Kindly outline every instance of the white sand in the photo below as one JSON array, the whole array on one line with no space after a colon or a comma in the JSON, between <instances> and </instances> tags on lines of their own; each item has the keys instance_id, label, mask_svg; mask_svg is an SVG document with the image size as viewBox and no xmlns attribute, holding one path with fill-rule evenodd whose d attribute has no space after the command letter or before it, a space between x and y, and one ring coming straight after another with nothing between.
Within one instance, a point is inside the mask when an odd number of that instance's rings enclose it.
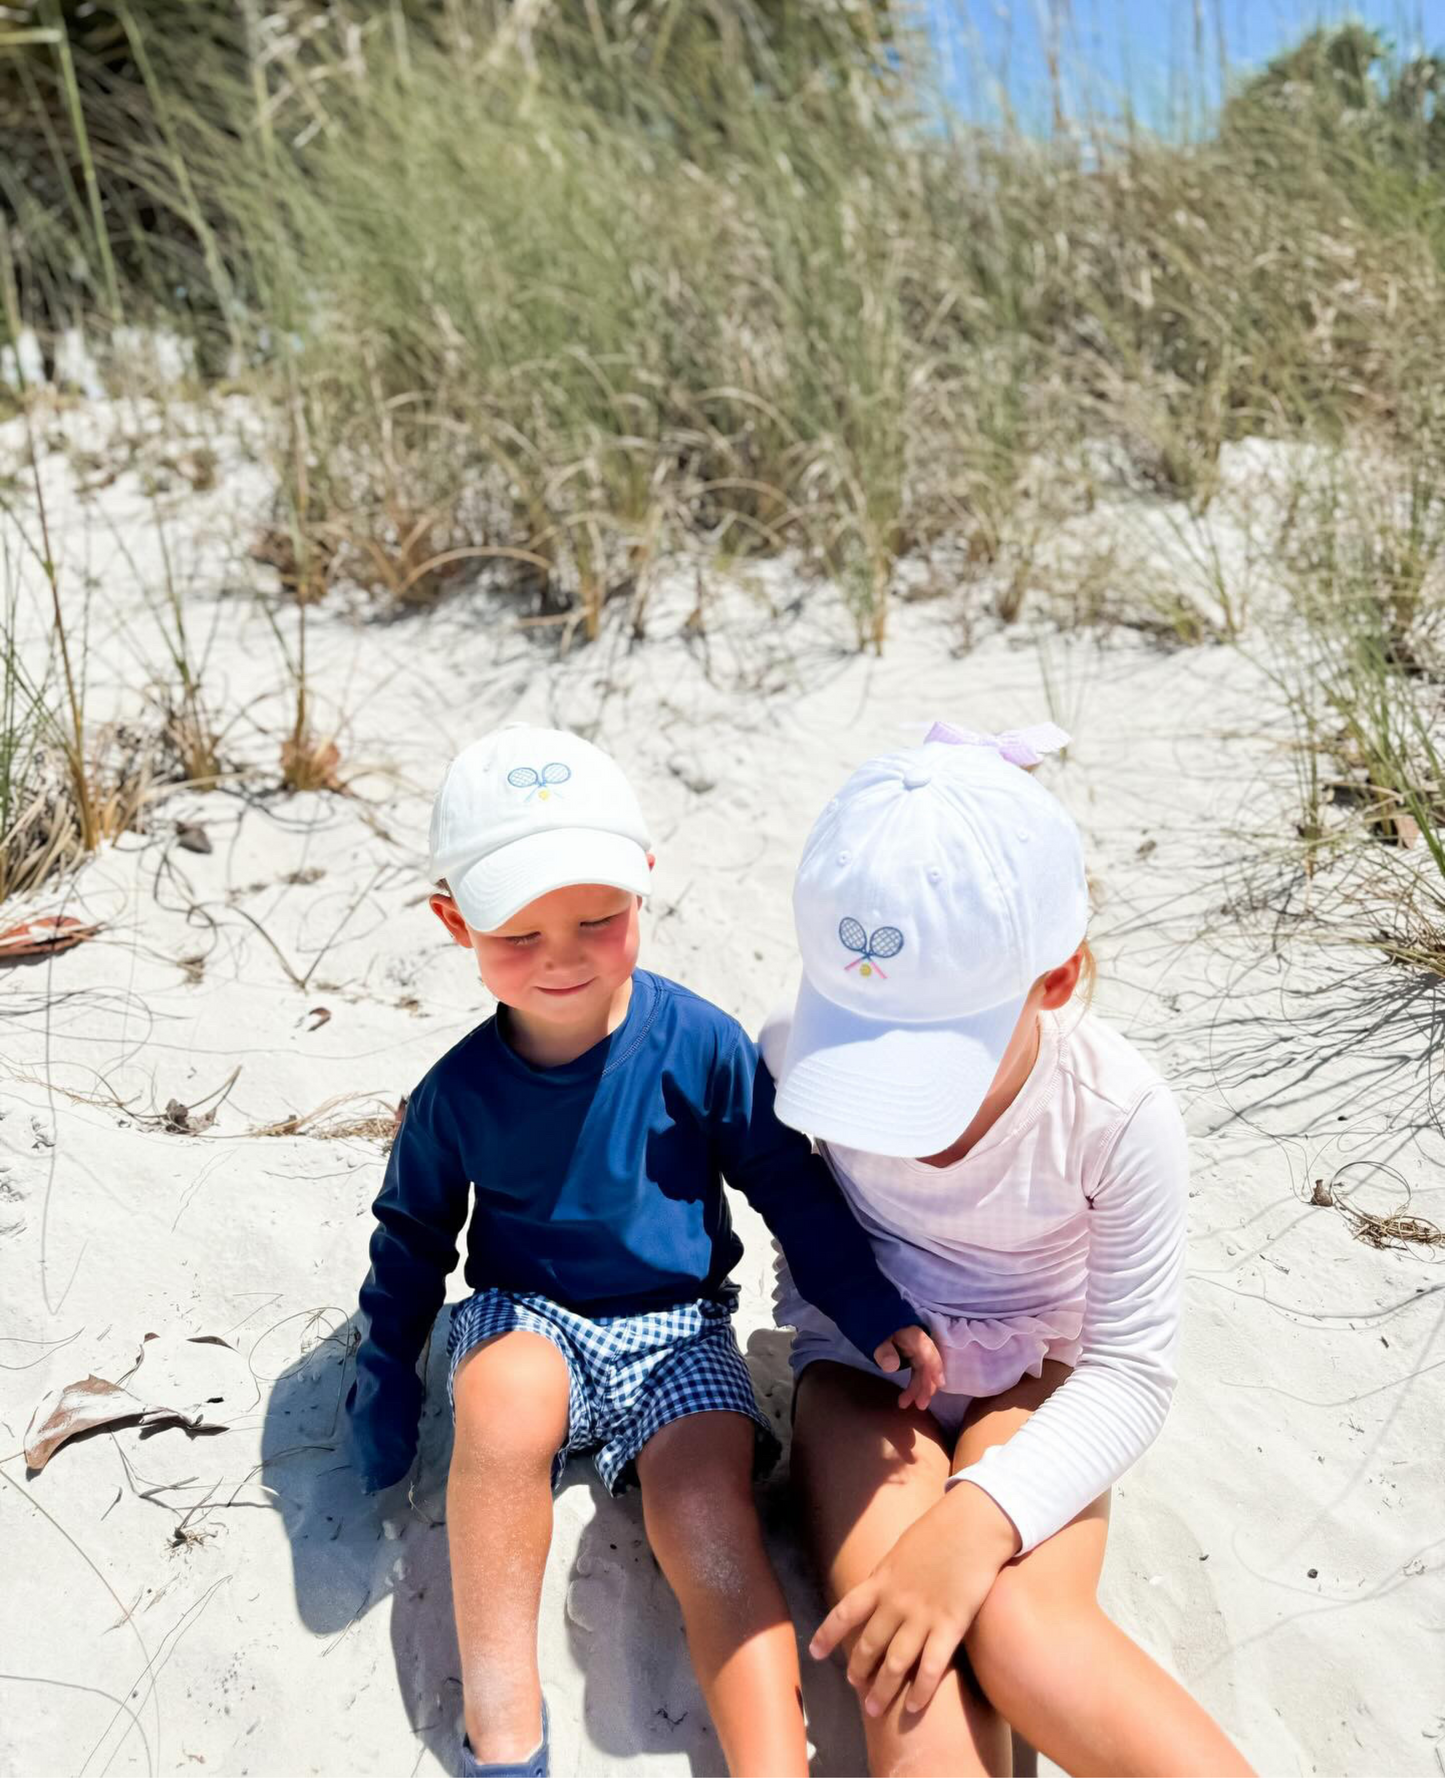
<instances>
[{"instance_id":1,"label":"white sand","mask_svg":"<svg viewBox=\"0 0 1445 1778\"><path fill-rule=\"evenodd\" d=\"M382 1156L375 1140L248 1136L251 1129L356 1093L334 1117L385 1111L489 1005L423 904L425 823L435 777L453 748L515 715L580 727L619 755L652 811L660 859L642 957L754 1024L790 981L789 879L807 824L851 764L941 716L999 726L1055 714L1077 742L1047 779L1085 826L1099 905L1100 1003L1176 1083L1195 1141L1187 1333L1177 1406L1157 1445L1117 1489L1105 1601L1126 1628L1194 1690L1266 1773L1445 1772L1445 1589L1441 1589L1444 1273L1426 1257L1359 1245L1336 1213L1305 1204L1300 1186L1351 1161L1396 1167L1419 1214L1445 1221L1429 1027L1439 1004L1365 951L1270 944L1267 917L1240 911L1263 890L1287 815L1288 729L1264 680L1224 647L1168 653L1124 634L1105 645L976 624L972 649L955 651L978 594L898 608L884 659L857 656L834 602L776 565L710 588L705 637L686 639L697 575L681 568L658 589L642 647L618 624L559 663L547 632L519 632L513 607L478 593L420 620L367 624L334 603L311 614L311 674L354 797L270 795L286 714L277 644L250 596L243 516L258 509L265 478L227 445L217 490L147 497L134 470L79 505L63 454L45 462L70 598L91 574L90 671L95 711L131 710L161 643L144 595L163 588L158 512L193 634L212 638L208 680L234 758L259 774L242 789L169 797L147 837L129 836L85 868L64 907L105 924L97 941L0 977L0 1419L5 1611L0 1626L0 1772L17 1773L399 1774L453 1769L459 1701L442 1505L449 1436L439 1350L433 1353L417 1507L384 1525L345 1469L338 1412ZM561 1490L540 1630L558 1773L721 1771L669 1594L646 1550L636 1498L612 1504L578 1463ZM32 1479L19 1452L35 1403L77 1377L121 1378L150 1334L226 1336L245 1363L209 1347L222 1432L104 1431L64 1448ZM768 1240L744 1206L741 1335L764 1401L787 1432L786 1339L770 1327ZM859 1772L860 1741L841 1676L825 1668L807 1680L819 1773ZM802 1635L822 1609L795 1549L781 1476L763 1504ZM168 1134L149 1115L208 1095L240 1071L205 1135ZM176 848L178 818L205 823L211 855ZM52 894L5 910L1 923L62 905ZM0 468L20 447L14 425L0 430ZM103 431L99 411L71 421L76 438Z\"/></svg>"}]
</instances>

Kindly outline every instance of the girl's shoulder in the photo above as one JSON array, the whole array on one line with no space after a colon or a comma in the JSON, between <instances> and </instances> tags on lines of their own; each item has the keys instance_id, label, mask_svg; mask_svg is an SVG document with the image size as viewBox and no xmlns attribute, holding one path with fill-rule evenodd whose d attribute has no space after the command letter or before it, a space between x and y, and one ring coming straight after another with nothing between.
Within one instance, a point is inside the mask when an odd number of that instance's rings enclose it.
<instances>
[{"instance_id":1,"label":"girl's shoulder","mask_svg":"<svg viewBox=\"0 0 1445 1778\"><path fill-rule=\"evenodd\" d=\"M1067 1011L1055 1017L1059 1041L1058 1067L1076 1091L1121 1114L1126 1114L1157 1089L1167 1096L1170 1090L1156 1067L1122 1034L1091 1010L1076 1016Z\"/></svg>"},{"instance_id":2,"label":"girl's shoulder","mask_svg":"<svg viewBox=\"0 0 1445 1778\"><path fill-rule=\"evenodd\" d=\"M1099 1187L1115 1176L1156 1175L1174 1184L1187 1174L1187 1135L1173 1092L1159 1071L1128 1039L1097 1015L1088 1012L1061 1027L1059 1071L1088 1134L1084 1168L1086 1194L1092 1199Z\"/></svg>"}]
</instances>

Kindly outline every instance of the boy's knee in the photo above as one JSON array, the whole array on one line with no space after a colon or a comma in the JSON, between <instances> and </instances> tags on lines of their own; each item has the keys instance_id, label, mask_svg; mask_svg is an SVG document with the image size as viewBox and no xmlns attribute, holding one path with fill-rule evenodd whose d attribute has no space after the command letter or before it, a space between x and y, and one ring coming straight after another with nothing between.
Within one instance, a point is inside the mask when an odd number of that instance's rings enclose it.
<instances>
[{"instance_id":1,"label":"boy's knee","mask_svg":"<svg viewBox=\"0 0 1445 1778\"><path fill-rule=\"evenodd\" d=\"M752 1422L741 1415L719 1412L687 1416L667 1424L640 1451L636 1466L646 1512L689 1520L710 1515L715 1519L755 1512L752 1481L756 1436Z\"/></svg>"},{"instance_id":2,"label":"boy's knee","mask_svg":"<svg viewBox=\"0 0 1445 1778\"><path fill-rule=\"evenodd\" d=\"M667 1440L668 1427L644 1452L638 1464L648 1536L661 1564L670 1572L678 1570L704 1584L729 1581L741 1556L751 1557L762 1538L752 1486L752 1425L740 1419L738 1423L747 1437L725 1435L720 1450L714 1440L707 1460L689 1447L695 1442L684 1435Z\"/></svg>"},{"instance_id":3,"label":"boy's knee","mask_svg":"<svg viewBox=\"0 0 1445 1778\"><path fill-rule=\"evenodd\" d=\"M567 1432L568 1391L565 1362L552 1343L535 1335L506 1335L477 1349L460 1364L454 1379L455 1431L453 1467L491 1469L502 1466L548 1469Z\"/></svg>"}]
</instances>

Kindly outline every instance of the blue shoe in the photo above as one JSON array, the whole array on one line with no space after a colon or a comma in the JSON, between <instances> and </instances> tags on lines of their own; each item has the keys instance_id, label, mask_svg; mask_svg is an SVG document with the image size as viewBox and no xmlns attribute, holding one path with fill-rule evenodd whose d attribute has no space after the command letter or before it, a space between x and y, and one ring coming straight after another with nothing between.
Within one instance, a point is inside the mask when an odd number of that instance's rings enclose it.
<instances>
[{"instance_id":1,"label":"blue shoe","mask_svg":"<svg viewBox=\"0 0 1445 1778\"><path fill-rule=\"evenodd\" d=\"M523 1760L514 1762L484 1763L477 1760L464 1734L461 1745L460 1778L549 1778L549 1726L547 1706L544 1698L542 1702L542 1735L538 1747Z\"/></svg>"}]
</instances>

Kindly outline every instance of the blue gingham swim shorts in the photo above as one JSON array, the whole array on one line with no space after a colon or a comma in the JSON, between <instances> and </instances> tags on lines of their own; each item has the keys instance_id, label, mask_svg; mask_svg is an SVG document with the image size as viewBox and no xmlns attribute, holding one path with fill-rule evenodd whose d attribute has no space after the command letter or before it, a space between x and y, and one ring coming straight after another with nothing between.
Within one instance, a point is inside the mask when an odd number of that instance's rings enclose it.
<instances>
[{"instance_id":1,"label":"blue gingham swim shorts","mask_svg":"<svg viewBox=\"0 0 1445 1778\"><path fill-rule=\"evenodd\" d=\"M772 1427L760 1410L730 1322L736 1293L721 1300L704 1299L638 1315L589 1318L539 1295L485 1289L453 1308L448 1339L448 1397L455 1417L454 1381L459 1364L480 1343L504 1332L522 1330L538 1334L555 1344L568 1366L569 1414L566 1440L554 1459L551 1480L556 1488L569 1455L592 1452L596 1470L610 1493L616 1494L635 1480L635 1457L665 1425L698 1412L727 1411L748 1417L756 1428L755 1474L766 1474L781 1451Z\"/></svg>"}]
</instances>

